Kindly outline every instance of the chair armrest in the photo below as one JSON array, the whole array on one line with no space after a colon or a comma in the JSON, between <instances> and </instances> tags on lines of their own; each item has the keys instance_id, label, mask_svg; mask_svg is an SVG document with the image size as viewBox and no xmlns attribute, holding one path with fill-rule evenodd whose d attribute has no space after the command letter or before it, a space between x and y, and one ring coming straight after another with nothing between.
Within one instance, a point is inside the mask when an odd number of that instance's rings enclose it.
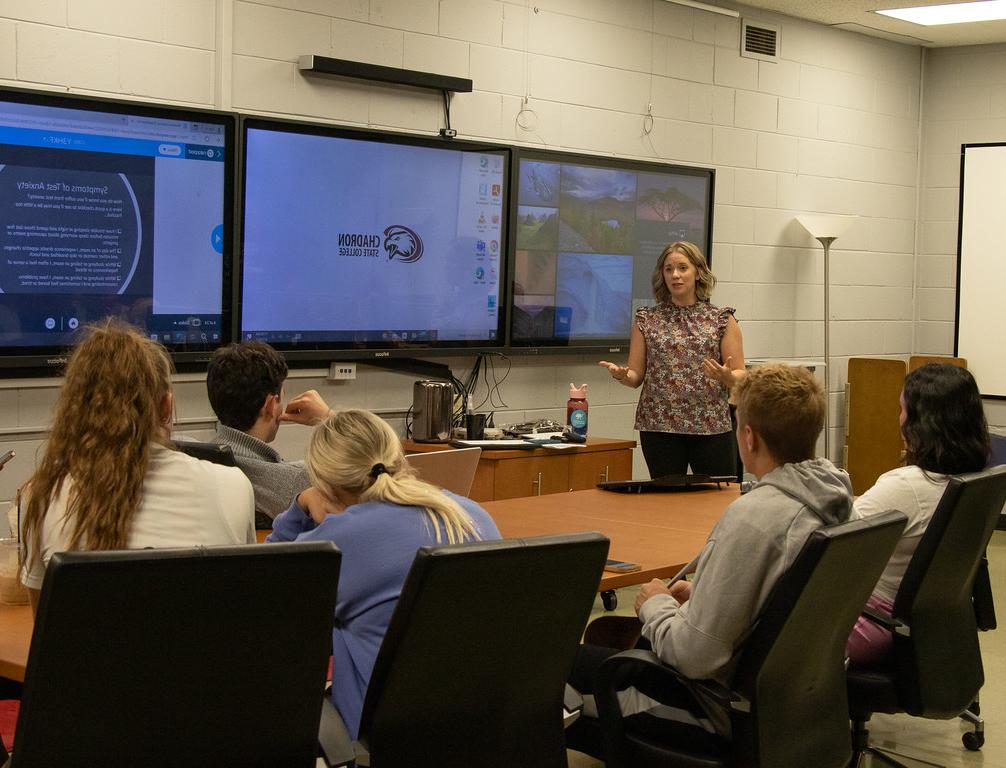
<instances>
[{"instance_id":1,"label":"chair armrest","mask_svg":"<svg viewBox=\"0 0 1006 768\"><path fill-rule=\"evenodd\" d=\"M860 613L872 622L890 631L903 636L909 637L911 633L910 627L906 624L898 619L882 614L868 607L864 607Z\"/></svg>"},{"instance_id":2,"label":"chair armrest","mask_svg":"<svg viewBox=\"0 0 1006 768\"><path fill-rule=\"evenodd\" d=\"M595 695L609 768L633 768L622 762L621 747L624 741L624 729L621 712L617 696L618 692L633 685L633 679L642 671L677 682L691 692L700 706L705 709L710 696L724 706L743 712L750 712L750 702L714 680L692 680L674 668L663 663L653 651L635 649L619 653L605 660L599 668L595 684Z\"/></svg>"},{"instance_id":3,"label":"chair armrest","mask_svg":"<svg viewBox=\"0 0 1006 768\"><path fill-rule=\"evenodd\" d=\"M581 716L584 704L582 695L567 683L565 687L563 701L563 727L567 728L575 722Z\"/></svg>"},{"instance_id":4,"label":"chair armrest","mask_svg":"<svg viewBox=\"0 0 1006 768\"><path fill-rule=\"evenodd\" d=\"M706 697L714 700L723 707L744 713L751 713L751 702L740 694L712 679L690 680L688 687L694 692L701 691ZM702 703L704 699L700 698L698 702Z\"/></svg>"},{"instance_id":5,"label":"chair armrest","mask_svg":"<svg viewBox=\"0 0 1006 768\"><path fill-rule=\"evenodd\" d=\"M635 675L641 668L647 668L662 676L675 680L693 693L713 699L720 705L742 711L750 711L749 703L744 697L715 680L688 678L676 669L663 663L653 651L633 649L619 653L606 660L600 669L596 689L601 692L613 687L615 691L620 689L627 676Z\"/></svg>"},{"instance_id":6,"label":"chair armrest","mask_svg":"<svg viewBox=\"0 0 1006 768\"><path fill-rule=\"evenodd\" d=\"M571 712L582 710L584 702L582 696L578 691L566 683L564 692L563 703L564 708Z\"/></svg>"},{"instance_id":7,"label":"chair armrest","mask_svg":"<svg viewBox=\"0 0 1006 768\"><path fill-rule=\"evenodd\" d=\"M340 766L354 766L356 759L355 751L352 740L341 717L326 695L323 700L318 738L321 756L329 768L336 768Z\"/></svg>"}]
</instances>

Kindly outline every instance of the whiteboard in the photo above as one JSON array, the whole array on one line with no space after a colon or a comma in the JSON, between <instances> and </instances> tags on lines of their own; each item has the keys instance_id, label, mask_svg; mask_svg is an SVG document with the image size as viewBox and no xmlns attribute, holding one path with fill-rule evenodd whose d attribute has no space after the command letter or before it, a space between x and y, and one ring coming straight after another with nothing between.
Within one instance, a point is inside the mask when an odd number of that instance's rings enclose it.
<instances>
[{"instance_id":1,"label":"whiteboard","mask_svg":"<svg viewBox=\"0 0 1006 768\"><path fill-rule=\"evenodd\" d=\"M1000 334L1006 330L1006 205L1006 144L962 145L955 354L966 359L969 370L973 373L983 396L1006 398L1006 355L1002 352L1004 340Z\"/></svg>"}]
</instances>

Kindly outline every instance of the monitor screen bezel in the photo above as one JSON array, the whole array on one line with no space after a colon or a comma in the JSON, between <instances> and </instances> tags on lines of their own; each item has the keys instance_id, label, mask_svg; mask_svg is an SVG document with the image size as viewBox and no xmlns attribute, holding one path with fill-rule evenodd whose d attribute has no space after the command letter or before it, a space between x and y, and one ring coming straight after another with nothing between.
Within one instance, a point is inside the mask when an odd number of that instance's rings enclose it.
<instances>
[{"instance_id":1,"label":"monitor screen bezel","mask_svg":"<svg viewBox=\"0 0 1006 768\"><path fill-rule=\"evenodd\" d=\"M501 208L499 289L496 340L389 342L318 342L302 343L269 341L292 365L305 365L313 362L326 363L336 360L358 360L429 356L463 355L504 351L508 310L509 267L507 263L509 223L509 188L514 149L507 144L442 138L398 132L349 127L335 124L242 115L239 122L241 145L240 171L241 179L238 191L238 223L234 281L236 338L244 340L245 334L242 323L244 294L242 277L245 251L245 202L247 178L247 138L250 128L391 144L425 147L451 151L486 152L501 155L504 159L502 202Z\"/></svg>"},{"instance_id":2,"label":"monitor screen bezel","mask_svg":"<svg viewBox=\"0 0 1006 768\"><path fill-rule=\"evenodd\" d=\"M49 91L43 91L3 86L0 90L0 102L12 102L48 107L161 119L220 124L224 129L224 162L222 226L223 234L221 273L220 338L218 342L196 343L163 343L178 370L197 369L205 365L216 348L233 341L233 270L236 238L235 223L235 200L237 160L237 114L225 111ZM74 345L0 346L0 377L32 375L52 375L60 373L67 362Z\"/></svg>"},{"instance_id":3,"label":"monitor screen bezel","mask_svg":"<svg viewBox=\"0 0 1006 768\"><path fill-rule=\"evenodd\" d=\"M522 160L589 166L648 173L684 175L708 178L704 242L697 243L712 267L712 232L715 197L715 168L681 165L544 149L516 147L512 159L509 184L509 226L507 236L507 291L508 295L506 325L507 336L506 349L510 355L591 354L595 353L626 354L629 348L629 336L614 338L585 338L581 340L560 340L554 336L550 339L529 339L515 340L512 335L515 292L514 285L516 265L519 175Z\"/></svg>"}]
</instances>

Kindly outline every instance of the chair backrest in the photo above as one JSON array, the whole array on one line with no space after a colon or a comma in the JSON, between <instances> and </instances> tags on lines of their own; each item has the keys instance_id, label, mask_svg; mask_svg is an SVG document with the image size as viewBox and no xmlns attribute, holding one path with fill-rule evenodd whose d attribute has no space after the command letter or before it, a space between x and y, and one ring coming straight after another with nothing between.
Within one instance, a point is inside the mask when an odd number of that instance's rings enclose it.
<instances>
[{"instance_id":1,"label":"chair backrest","mask_svg":"<svg viewBox=\"0 0 1006 768\"><path fill-rule=\"evenodd\" d=\"M413 563L374 666L362 713L359 740L368 748L373 768L405 765L468 768L566 766L562 711L564 686L582 632L595 599L610 542L597 532L421 548Z\"/></svg>"},{"instance_id":2,"label":"chair backrest","mask_svg":"<svg viewBox=\"0 0 1006 768\"><path fill-rule=\"evenodd\" d=\"M199 459L226 466L236 466L232 448L228 445L214 443L183 440L175 440L175 446L182 452Z\"/></svg>"},{"instance_id":3,"label":"chair backrest","mask_svg":"<svg viewBox=\"0 0 1006 768\"><path fill-rule=\"evenodd\" d=\"M866 520L857 520L820 529L811 534L797 558L771 591L758 622L744 646L732 685L751 702L751 714L736 714L733 719L735 764L777 768L812 765L818 768L846 765L851 757L845 675L845 649L848 636L889 559L904 529L905 517L901 512L887 512Z\"/></svg>"},{"instance_id":4,"label":"chair backrest","mask_svg":"<svg viewBox=\"0 0 1006 768\"><path fill-rule=\"evenodd\" d=\"M899 703L909 714L938 718L954 717L972 702L984 681L973 600L974 580L1006 499L1006 466L990 470L962 475L951 479L907 568L894 603L893 616L910 626L910 636L895 635L895 652Z\"/></svg>"},{"instance_id":5,"label":"chair backrest","mask_svg":"<svg viewBox=\"0 0 1006 768\"><path fill-rule=\"evenodd\" d=\"M462 496L469 496L482 451L482 448L453 449L413 454L408 455L406 459L422 480Z\"/></svg>"},{"instance_id":6,"label":"chair backrest","mask_svg":"<svg viewBox=\"0 0 1006 768\"><path fill-rule=\"evenodd\" d=\"M120 767L133 766L315 766L320 712L326 679L341 553L330 541L211 548L58 553L50 561L43 584L26 672L12 768L65 765Z\"/></svg>"}]
</instances>

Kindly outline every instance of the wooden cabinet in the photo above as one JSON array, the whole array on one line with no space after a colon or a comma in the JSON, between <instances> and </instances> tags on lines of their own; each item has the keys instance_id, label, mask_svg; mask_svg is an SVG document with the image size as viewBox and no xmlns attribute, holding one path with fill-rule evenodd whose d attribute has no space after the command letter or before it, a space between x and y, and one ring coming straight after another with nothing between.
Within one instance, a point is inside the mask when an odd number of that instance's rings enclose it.
<instances>
[{"instance_id":1,"label":"wooden cabinet","mask_svg":"<svg viewBox=\"0 0 1006 768\"><path fill-rule=\"evenodd\" d=\"M569 491L569 475L570 457L563 455L545 455L495 461L493 469L493 495L491 499L475 499L483 501L542 495Z\"/></svg>"},{"instance_id":2,"label":"wooden cabinet","mask_svg":"<svg viewBox=\"0 0 1006 768\"><path fill-rule=\"evenodd\" d=\"M483 452L471 491L471 498L477 501L487 501L566 492L593 488L602 480L629 480L632 473L632 450L636 445L634 441L602 438L589 438L586 445L560 450L539 448L532 450L496 450ZM441 444L405 442L406 452L421 452L447 449Z\"/></svg>"},{"instance_id":3,"label":"wooden cabinet","mask_svg":"<svg viewBox=\"0 0 1006 768\"><path fill-rule=\"evenodd\" d=\"M592 452L578 454L571 456L569 480L570 484L570 490L585 490L593 488L600 482L631 479L632 469L632 451L623 449Z\"/></svg>"}]
</instances>

